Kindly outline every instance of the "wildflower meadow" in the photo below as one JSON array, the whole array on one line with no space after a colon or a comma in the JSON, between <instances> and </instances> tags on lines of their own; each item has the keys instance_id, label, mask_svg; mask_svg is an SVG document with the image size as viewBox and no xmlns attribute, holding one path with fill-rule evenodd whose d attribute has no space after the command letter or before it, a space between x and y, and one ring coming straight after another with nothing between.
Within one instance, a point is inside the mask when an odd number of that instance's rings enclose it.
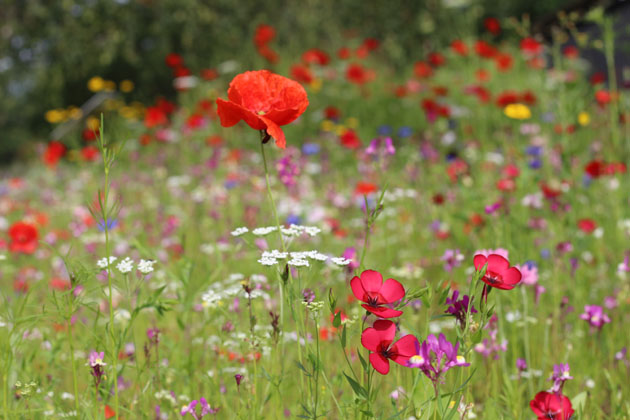
<instances>
[{"instance_id":1,"label":"wildflower meadow","mask_svg":"<svg viewBox=\"0 0 630 420\"><path fill-rule=\"evenodd\" d=\"M561 15L548 36L534 32L527 18L480 18L478 32L452 32L444 46L419 45L402 67L388 62L385 52L396 47L362 28L317 45L280 45L274 21L254 24L246 42L255 55L245 59L237 49L229 61L188 66L189 57L175 50L162 57L159 71L169 75L176 95L143 101L133 99L135 81L91 75L82 88L91 106L61 104L42 115L56 137L40 141L2 171L0 190L0 419L7 419L440 419L550 419L555 420L630 419L630 182L627 165L630 154L630 75L618 65L616 33L628 25L598 8L582 15ZM598 51L605 69L597 69L584 52ZM600 31L583 33L579 22L588 22Z\"/></svg>"}]
</instances>

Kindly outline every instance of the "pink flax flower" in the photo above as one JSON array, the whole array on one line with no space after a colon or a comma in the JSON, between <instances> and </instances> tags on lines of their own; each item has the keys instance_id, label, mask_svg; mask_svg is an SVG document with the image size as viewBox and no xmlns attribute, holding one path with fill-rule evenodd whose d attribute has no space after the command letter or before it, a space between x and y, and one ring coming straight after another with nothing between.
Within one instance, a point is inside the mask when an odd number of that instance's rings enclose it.
<instances>
[{"instance_id":1,"label":"pink flax flower","mask_svg":"<svg viewBox=\"0 0 630 420\"><path fill-rule=\"evenodd\" d=\"M521 272L515 267L510 267L509 261L505 258L497 254L491 254L487 257L483 255L479 254L474 256L474 265L476 270L481 271L487 263L487 267L484 275L481 280L489 286L500 289L507 290L513 289L521 280L522 276Z\"/></svg>"},{"instance_id":2,"label":"pink flax flower","mask_svg":"<svg viewBox=\"0 0 630 420\"><path fill-rule=\"evenodd\" d=\"M366 328L363 332L361 338L362 345L371 352L369 358L370 362L376 371L383 375L389 374L389 359L401 365L406 366L410 358L416 353L416 349L419 345L416 337L412 335L406 335L394 343L393 342L396 332L396 326L392 321L386 320L378 320L374 322L373 327Z\"/></svg>"},{"instance_id":3,"label":"pink flax flower","mask_svg":"<svg viewBox=\"0 0 630 420\"><path fill-rule=\"evenodd\" d=\"M354 296L360 301L365 302L362 307L375 315L382 318L392 318L400 316L404 312L381 306L383 305L392 304L402 299L405 295L405 291L402 285L397 281L393 279L387 279L383 284L383 277L379 272L372 270L366 270L361 273L360 277L356 276L351 280L351 286Z\"/></svg>"}]
</instances>

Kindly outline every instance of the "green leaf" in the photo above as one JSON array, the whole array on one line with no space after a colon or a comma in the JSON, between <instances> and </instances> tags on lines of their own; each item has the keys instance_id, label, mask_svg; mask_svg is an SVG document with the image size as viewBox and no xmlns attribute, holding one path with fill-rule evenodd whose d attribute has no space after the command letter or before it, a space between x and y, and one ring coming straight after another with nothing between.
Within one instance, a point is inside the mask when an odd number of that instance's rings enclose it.
<instances>
[{"instance_id":1,"label":"green leaf","mask_svg":"<svg viewBox=\"0 0 630 420\"><path fill-rule=\"evenodd\" d=\"M335 315L333 321L333 325L336 329L337 328L341 325L341 311L338 311Z\"/></svg>"},{"instance_id":2,"label":"green leaf","mask_svg":"<svg viewBox=\"0 0 630 420\"><path fill-rule=\"evenodd\" d=\"M347 380L353 389L356 395L362 397L362 398L367 400L367 391L358 383L353 379L343 372L344 375Z\"/></svg>"},{"instance_id":3,"label":"green leaf","mask_svg":"<svg viewBox=\"0 0 630 420\"><path fill-rule=\"evenodd\" d=\"M341 337L341 342L342 348L346 349L347 340L346 327L344 324Z\"/></svg>"}]
</instances>

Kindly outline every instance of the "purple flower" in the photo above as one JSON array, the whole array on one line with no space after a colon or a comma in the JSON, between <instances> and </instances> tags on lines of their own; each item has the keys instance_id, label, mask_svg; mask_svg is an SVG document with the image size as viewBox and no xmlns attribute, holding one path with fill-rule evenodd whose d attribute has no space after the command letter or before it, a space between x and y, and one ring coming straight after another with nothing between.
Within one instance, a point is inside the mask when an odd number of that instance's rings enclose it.
<instances>
[{"instance_id":1,"label":"purple flower","mask_svg":"<svg viewBox=\"0 0 630 420\"><path fill-rule=\"evenodd\" d=\"M244 377L240 374L235 374L234 377L238 388L238 385L239 387Z\"/></svg>"},{"instance_id":2,"label":"purple flower","mask_svg":"<svg viewBox=\"0 0 630 420\"><path fill-rule=\"evenodd\" d=\"M525 359L519 358L518 358L516 362L516 366L519 372L519 373L524 371L527 370L527 364Z\"/></svg>"},{"instance_id":3,"label":"purple flower","mask_svg":"<svg viewBox=\"0 0 630 420\"><path fill-rule=\"evenodd\" d=\"M289 148L283 156L283 157L276 162L276 167L280 180L287 188L295 186L297 183L297 178L300 174L300 167L299 162L296 162L297 158L297 149L293 148Z\"/></svg>"},{"instance_id":4,"label":"purple flower","mask_svg":"<svg viewBox=\"0 0 630 420\"><path fill-rule=\"evenodd\" d=\"M611 321L607 314L603 312L603 307L596 305L586 305L584 308L584 313L580 315L580 318L587 321L594 328L601 329L604 324L612 322Z\"/></svg>"},{"instance_id":5,"label":"purple flower","mask_svg":"<svg viewBox=\"0 0 630 420\"><path fill-rule=\"evenodd\" d=\"M442 333L437 339L432 333L421 345L416 341L416 355L412 356L407 363L407 366L420 369L433 383L436 388L443 374L451 368L457 366L470 366L463 357L457 355L459 343L454 346L447 340Z\"/></svg>"},{"instance_id":6,"label":"purple flower","mask_svg":"<svg viewBox=\"0 0 630 420\"><path fill-rule=\"evenodd\" d=\"M97 389L102 380L104 373L103 367L107 364L103 362L104 356L104 352L98 352L94 350L90 352L87 365L91 368L90 374L94 377L95 386Z\"/></svg>"},{"instance_id":7,"label":"purple flower","mask_svg":"<svg viewBox=\"0 0 630 420\"><path fill-rule=\"evenodd\" d=\"M205 398L201 397L199 401L195 400L191 401L188 405L183 408L180 413L183 417L187 414L191 414L192 417L196 420L202 419L205 415L210 414L216 414L219 410L218 408L214 409L210 407ZM198 414L196 408L197 404L201 406L201 413Z\"/></svg>"},{"instance_id":8,"label":"purple flower","mask_svg":"<svg viewBox=\"0 0 630 420\"><path fill-rule=\"evenodd\" d=\"M342 257L346 259L352 261L347 265L346 269L347 268L349 272L353 272L355 270L359 267L359 263L357 260L357 253L355 248L353 247L349 247L344 250Z\"/></svg>"},{"instance_id":9,"label":"purple flower","mask_svg":"<svg viewBox=\"0 0 630 420\"><path fill-rule=\"evenodd\" d=\"M445 312L450 314L454 316L457 320L462 328L465 326L469 305L470 300L468 295L464 295L462 299L458 300L459 295L459 291L454 290L452 296L446 299L446 304L450 305ZM471 304L470 313L477 313L477 311Z\"/></svg>"},{"instance_id":10,"label":"purple flower","mask_svg":"<svg viewBox=\"0 0 630 420\"><path fill-rule=\"evenodd\" d=\"M568 363L562 364L554 365L554 370L553 375L548 379L554 382L550 392L557 394L561 394L565 382L574 378L569 374L570 367Z\"/></svg>"},{"instance_id":11,"label":"purple flower","mask_svg":"<svg viewBox=\"0 0 630 420\"><path fill-rule=\"evenodd\" d=\"M455 268L461 265L461 263L464 259L464 255L460 253L459 249L451 250L453 249L447 249L439 260L444 261L444 268L447 272L451 272Z\"/></svg>"},{"instance_id":12,"label":"purple flower","mask_svg":"<svg viewBox=\"0 0 630 420\"><path fill-rule=\"evenodd\" d=\"M538 269L536 265L533 261L529 261L524 264L515 266L518 268L522 275L521 283L528 285L535 285L538 281Z\"/></svg>"},{"instance_id":13,"label":"purple flower","mask_svg":"<svg viewBox=\"0 0 630 420\"><path fill-rule=\"evenodd\" d=\"M303 299L304 302L309 303L313 302L316 296L315 295L314 291L308 288L307 288L302 291Z\"/></svg>"},{"instance_id":14,"label":"purple flower","mask_svg":"<svg viewBox=\"0 0 630 420\"><path fill-rule=\"evenodd\" d=\"M381 148L384 155L395 155L395 148L392 141L391 137L383 138L379 137L372 140L367 148L366 147L365 154L373 156L378 154L381 152Z\"/></svg>"}]
</instances>

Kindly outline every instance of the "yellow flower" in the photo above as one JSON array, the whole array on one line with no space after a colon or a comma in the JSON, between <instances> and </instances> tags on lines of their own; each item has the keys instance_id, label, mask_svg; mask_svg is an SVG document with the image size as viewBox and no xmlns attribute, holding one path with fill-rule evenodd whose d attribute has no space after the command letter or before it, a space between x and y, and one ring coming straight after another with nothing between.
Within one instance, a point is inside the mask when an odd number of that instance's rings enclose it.
<instances>
[{"instance_id":1,"label":"yellow flower","mask_svg":"<svg viewBox=\"0 0 630 420\"><path fill-rule=\"evenodd\" d=\"M124 80L122 81L121 81L119 86L121 91L124 93L127 93L133 91L134 87L134 83L132 81L128 80Z\"/></svg>"},{"instance_id":2,"label":"yellow flower","mask_svg":"<svg viewBox=\"0 0 630 420\"><path fill-rule=\"evenodd\" d=\"M54 110L50 110L45 113L45 117L46 121L52 124L56 124L61 122L66 119L65 118L65 114L66 114L64 110L56 109L52 109Z\"/></svg>"},{"instance_id":3,"label":"yellow flower","mask_svg":"<svg viewBox=\"0 0 630 420\"><path fill-rule=\"evenodd\" d=\"M351 117L346 119L346 125L350 128L355 129L358 127L359 123L358 119L354 118L355 117Z\"/></svg>"},{"instance_id":4,"label":"yellow flower","mask_svg":"<svg viewBox=\"0 0 630 420\"><path fill-rule=\"evenodd\" d=\"M310 84L311 91L314 93L316 93L320 91L322 87L322 79L320 78L314 78Z\"/></svg>"},{"instance_id":5,"label":"yellow flower","mask_svg":"<svg viewBox=\"0 0 630 420\"><path fill-rule=\"evenodd\" d=\"M581 126L585 126L589 125L590 121L590 115L586 112L580 112L578 115L578 122Z\"/></svg>"},{"instance_id":6,"label":"yellow flower","mask_svg":"<svg viewBox=\"0 0 630 420\"><path fill-rule=\"evenodd\" d=\"M523 104L516 103L507 105L504 109L504 114L508 117L514 119L522 120L531 118L531 111L527 106Z\"/></svg>"},{"instance_id":7,"label":"yellow flower","mask_svg":"<svg viewBox=\"0 0 630 420\"><path fill-rule=\"evenodd\" d=\"M68 117L71 119L79 119L81 118L83 114L81 109L75 106L72 106L67 109Z\"/></svg>"},{"instance_id":8,"label":"yellow flower","mask_svg":"<svg viewBox=\"0 0 630 420\"><path fill-rule=\"evenodd\" d=\"M329 132L334 130L335 126L335 125L332 121L328 120L325 120L321 122L320 127L322 131Z\"/></svg>"},{"instance_id":9,"label":"yellow flower","mask_svg":"<svg viewBox=\"0 0 630 420\"><path fill-rule=\"evenodd\" d=\"M92 131L96 131L99 130L100 125L100 121L97 117L91 116L87 118L86 123L86 128L87 128Z\"/></svg>"},{"instance_id":10,"label":"yellow flower","mask_svg":"<svg viewBox=\"0 0 630 420\"><path fill-rule=\"evenodd\" d=\"M340 136L344 134L348 129L347 127L342 125L337 125L335 129L335 133Z\"/></svg>"},{"instance_id":11,"label":"yellow flower","mask_svg":"<svg viewBox=\"0 0 630 420\"><path fill-rule=\"evenodd\" d=\"M104 90L108 92L112 92L116 90L116 86L115 82L111 81L105 81L104 84Z\"/></svg>"},{"instance_id":12,"label":"yellow flower","mask_svg":"<svg viewBox=\"0 0 630 420\"><path fill-rule=\"evenodd\" d=\"M88 89L93 92L98 92L104 89L105 87L105 80L103 79L99 76L95 76L90 79L87 84Z\"/></svg>"}]
</instances>

